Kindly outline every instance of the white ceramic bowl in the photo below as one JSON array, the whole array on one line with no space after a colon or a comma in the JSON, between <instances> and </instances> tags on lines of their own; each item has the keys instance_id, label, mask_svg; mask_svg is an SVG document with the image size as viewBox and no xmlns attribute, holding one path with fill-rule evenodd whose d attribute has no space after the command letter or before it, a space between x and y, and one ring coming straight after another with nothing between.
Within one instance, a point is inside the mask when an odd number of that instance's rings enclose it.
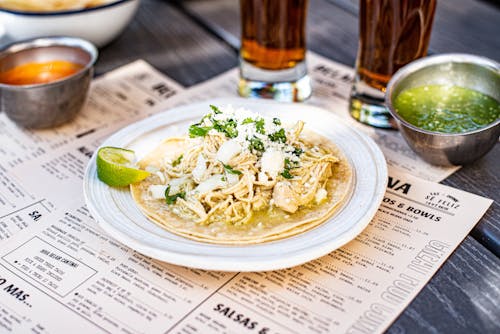
<instances>
[{"instance_id":1,"label":"white ceramic bowl","mask_svg":"<svg viewBox=\"0 0 500 334\"><path fill-rule=\"evenodd\" d=\"M44 36L49 36L62 35L82 38L92 42L99 47L102 47L118 36L130 21L138 8L139 0L119 0L105 5L78 10L55 12L33 12L9 10L0 8L0 29L10 40L15 41Z\"/></svg>"}]
</instances>

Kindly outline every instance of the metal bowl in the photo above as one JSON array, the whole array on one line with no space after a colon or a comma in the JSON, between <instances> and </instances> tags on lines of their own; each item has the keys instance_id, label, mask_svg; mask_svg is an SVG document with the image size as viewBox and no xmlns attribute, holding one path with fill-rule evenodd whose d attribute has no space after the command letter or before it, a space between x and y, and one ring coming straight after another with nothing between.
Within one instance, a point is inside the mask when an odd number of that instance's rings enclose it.
<instances>
[{"instance_id":1,"label":"metal bowl","mask_svg":"<svg viewBox=\"0 0 500 334\"><path fill-rule=\"evenodd\" d=\"M71 120L83 106L86 98L90 82L93 75L93 66L97 58L97 50L91 43L79 38L61 37L52 37L35 39L13 44L0 52L0 72L5 71L19 65L31 62L44 62L54 60L64 60L83 65L82 69L76 73L62 79L43 84L23 85L11 85L0 83L0 110L6 113L8 117L19 125L30 128L44 128L56 126Z\"/></svg>"},{"instance_id":2,"label":"metal bowl","mask_svg":"<svg viewBox=\"0 0 500 334\"><path fill-rule=\"evenodd\" d=\"M500 117L494 122L478 130L454 134L448 134L430 131L419 128L405 121L395 110L393 104L396 98L402 91L414 87L433 84L446 85L455 85L475 90L492 97L500 102L500 66L497 62L483 57L465 54L443 54L419 59L403 67L397 71L388 84L385 98L385 102L391 114L395 119L399 129L409 146L425 160L433 164L447 166L471 163L484 155L497 143L500 133Z\"/></svg>"}]
</instances>

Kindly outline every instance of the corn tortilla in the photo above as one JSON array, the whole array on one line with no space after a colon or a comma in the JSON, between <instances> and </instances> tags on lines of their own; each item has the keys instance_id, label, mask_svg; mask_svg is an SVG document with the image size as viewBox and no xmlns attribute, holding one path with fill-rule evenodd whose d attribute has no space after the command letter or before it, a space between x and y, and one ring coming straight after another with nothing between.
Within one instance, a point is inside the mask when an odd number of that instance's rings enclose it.
<instances>
[{"instance_id":1,"label":"corn tortilla","mask_svg":"<svg viewBox=\"0 0 500 334\"><path fill-rule=\"evenodd\" d=\"M161 183L159 177L153 174L144 180L130 187L132 196L141 211L152 221L169 232L197 241L210 243L239 245L260 243L282 239L304 232L317 226L329 219L339 209L350 193L353 180L353 174L351 166L343 153L330 141L324 137L309 131L304 137L308 141L329 150L340 159L333 167L333 175L326 183L327 199L319 205L310 205L302 207L295 213L288 213L276 208L254 212L254 218L247 224L240 226L231 225L221 221L214 222L209 225L204 225L183 219L171 212L168 205L162 200L148 198L147 194L149 185ZM177 137L164 140L160 145L138 162L139 167L144 169L148 166L161 167L165 160L174 159L184 152L193 142L187 137Z\"/></svg>"}]
</instances>

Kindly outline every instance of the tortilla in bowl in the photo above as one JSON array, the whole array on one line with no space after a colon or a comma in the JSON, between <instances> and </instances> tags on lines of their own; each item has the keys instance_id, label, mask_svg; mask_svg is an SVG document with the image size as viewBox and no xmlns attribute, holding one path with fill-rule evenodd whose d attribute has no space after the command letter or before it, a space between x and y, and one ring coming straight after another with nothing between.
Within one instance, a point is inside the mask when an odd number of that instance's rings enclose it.
<instances>
[{"instance_id":1,"label":"tortilla in bowl","mask_svg":"<svg viewBox=\"0 0 500 334\"><path fill-rule=\"evenodd\" d=\"M230 107L221 109L212 106L213 112L189 128L189 136L168 138L137 163L140 168L150 171L151 175L141 182L131 185L132 197L142 212L161 227L172 233L201 242L236 245L261 243L286 238L316 227L334 215L350 194L353 176L352 169L344 154L328 139L311 131L303 131L302 121L288 128L281 125L281 120L267 118L245 110L235 110Z\"/></svg>"}]
</instances>

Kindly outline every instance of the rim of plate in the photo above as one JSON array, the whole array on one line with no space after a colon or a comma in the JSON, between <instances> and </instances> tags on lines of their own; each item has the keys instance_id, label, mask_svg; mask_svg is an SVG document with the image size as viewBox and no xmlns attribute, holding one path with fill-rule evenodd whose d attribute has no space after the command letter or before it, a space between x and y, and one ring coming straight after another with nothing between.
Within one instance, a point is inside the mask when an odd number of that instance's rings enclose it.
<instances>
[{"instance_id":1,"label":"rim of plate","mask_svg":"<svg viewBox=\"0 0 500 334\"><path fill-rule=\"evenodd\" d=\"M66 10L50 11L31 11L10 9L4 8L0 8L0 12L3 12L16 15L23 16L29 16L36 17L34 16L43 17L49 17L58 16L71 15L92 12L116 6L128 2L135 1L137 0L114 0L114 1L100 5L86 8Z\"/></svg>"},{"instance_id":2,"label":"rim of plate","mask_svg":"<svg viewBox=\"0 0 500 334\"><path fill-rule=\"evenodd\" d=\"M385 159L380 149L371 138L350 126L332 112L313 106L301 104L283 103L267 100L250 100L238 98L210 99L203 102L171 108L142 120L131 124L118 131L103 142L101 146L130 147L148 135L161 133L163 128L168 129L174 128L180 123L192 122L207 112L209 104L222 105L230 104L262 113L278 115L281 119L299 120L292 114L305 115L315 124L309 128L329 138L336 137L348 139L344 142L334 142L344 153L353 167L354 180L350 195L335 214L322 224L293 236L274 241L249 245L225 245L204 243L181 237L160 228L141 213L131 198L129 190L109 187L97 179L95 160L96 150L87 167L83 184L85 201L91 214L106 233L123 244L147 256L176 265L208 270L233 271L262 271L282 269L302 264L325 255L339 248L353 239L364 230L376 213L385 193L387 178L387 168ZM368 156L359 157L353 152L345 148L358 147ZM327 134L330 126L337 129L340 133ZM371 174L363 168L372 167ZM113 201L104 201L109 195ZM287 113L280 113L280 109L285 109Z\"/></svg>"}]
</instances>

